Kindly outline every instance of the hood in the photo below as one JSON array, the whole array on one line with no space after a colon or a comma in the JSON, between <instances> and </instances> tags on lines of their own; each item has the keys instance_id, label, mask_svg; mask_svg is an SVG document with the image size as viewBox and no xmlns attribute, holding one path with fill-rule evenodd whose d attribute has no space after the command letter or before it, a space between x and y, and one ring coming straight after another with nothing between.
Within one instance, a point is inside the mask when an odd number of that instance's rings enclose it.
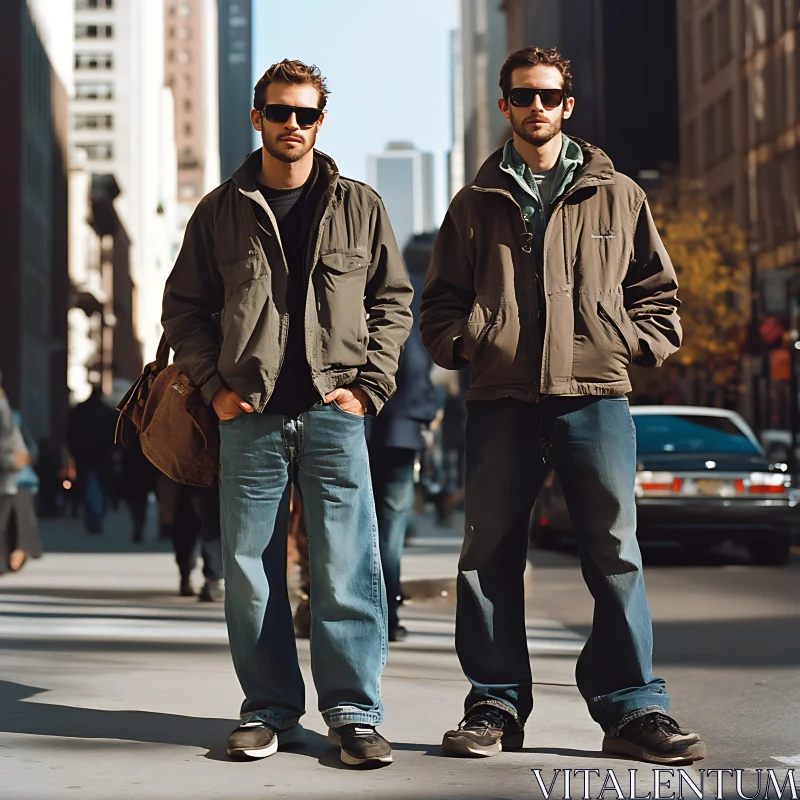
<instances>
[{"instance_id":1,"label":"hood","mask_svg":"<svg viewBox=\"0 0 800 800\"><path fill-rule=\"evenodd\" d=\"M571 184L575 185L580 181L589 180L593 183L614 183L614 166L608 155L600 149L577 137L569 136L570 140L580 147L583 157L583 164L578 169ZM508 190L508 175L501 168L505 146L500 148L490 155L481 167L472 185L478 188Z\"/></svg>"}]
</instances>

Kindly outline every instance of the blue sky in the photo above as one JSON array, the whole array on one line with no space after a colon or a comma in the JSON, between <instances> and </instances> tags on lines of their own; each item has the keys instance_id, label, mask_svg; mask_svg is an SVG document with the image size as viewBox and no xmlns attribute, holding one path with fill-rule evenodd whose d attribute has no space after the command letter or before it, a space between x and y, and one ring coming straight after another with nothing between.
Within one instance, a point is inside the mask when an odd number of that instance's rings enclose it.
<instances>
[{"instance_id":1,"label":"blue sky","mask_svg":"<svg viewBox=\"0 0 800 800\"><path fill-rule=\"evenodd\" d=\"M409 140L421 149L436 154L436 199L440 218L446 209L445 156L451 144L450 53L450 31L458 26L457 0L304 0L300 3L275 3L270 0L255 0L253 67L255 82L269 65L286 57L318 65L329 84L328 116L317 141L319 148L333 157L344 176L367 181L367 154L381 152L388 141Z\"/></svg>"}]
</instances>

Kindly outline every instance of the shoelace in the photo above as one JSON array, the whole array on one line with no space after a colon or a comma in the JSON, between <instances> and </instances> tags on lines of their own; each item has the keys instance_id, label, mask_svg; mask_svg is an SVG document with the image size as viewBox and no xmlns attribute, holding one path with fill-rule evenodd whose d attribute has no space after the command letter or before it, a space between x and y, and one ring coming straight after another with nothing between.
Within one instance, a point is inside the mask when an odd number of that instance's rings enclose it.
<instances>
[{"instance_id":1,"label":"shoelace","mask_svg":"<svg viewBox=\"0 0 800 800\"><path fill-rule=\"evenodd\" d=\"M487 709L477 714L464 718L458 727L461 729L480 729L497 728L502 729L505 725L505 720L501 712L490 709Z\"/></svg>"},{"instance_id":2,"label":"shoelace","mask_svg":"<svg viewBox=\"0 0 800 800\"><path fill-rule=\"evenodd\" d=\"M663 729L672 734L680 734L680 729L678 723L670 717L664 714L657 713L648 721L647 726L650 730Z\"/></svg>"}]
</instances>

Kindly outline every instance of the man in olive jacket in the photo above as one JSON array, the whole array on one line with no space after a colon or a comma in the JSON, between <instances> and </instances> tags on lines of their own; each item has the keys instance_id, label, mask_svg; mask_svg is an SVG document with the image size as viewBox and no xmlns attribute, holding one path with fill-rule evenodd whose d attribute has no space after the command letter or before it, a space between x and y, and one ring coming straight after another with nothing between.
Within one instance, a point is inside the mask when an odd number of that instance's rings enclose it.
<instances>
[{"instance_id":1,"label":"man in olive jacket","mask_svg":"<svg viewBox=\"0 0 800 800\"><path fill-rule=\"evenodd\" d=\"M704 758L706 745L667 716L669 698L664 681L652 675L652 631L637 540L634 488L636 466L635 433L625 393L631 390L626 367L631 363L658 367L681 343L675 272L654 225L643 191L631 180L615 171L609 158L597 148L562 134L561 125L574 109L569 63L554 50L527 48L510 55L502 69L500 110L512 125L513 139L486 161L473 182L454 197L437 240L422 297L421 334L434 362L450 370L472 364L466 435L466 534L459 565L456 645L461 664L472 685L461 724L444 735L443 748L449 754L486 756L522 747L524 725L533 707L531 672L526 641L523 589L528 521L541 484L551 466L558 473L577 535L583 573L595 601L594 628L577 663L577 683L592 716L605 732L602 749L663 764Z\"/></svg>"},{"instance_id":2,"label":"man in olive jacket","mask_svg":"<svg viewBox=\"0 0 800 800\"><path fill-rule=\"evenodd\" d=\"M286 583L288 505L293 477L300 483L311 553L312 669L321 712L345 764L391 763L391 747L374 729L382 720L380 677L387 653L386 610L364 427L364 413L377 413L394 392L399 353L411 326L411 286L381 200L370 187L340 176L332 159L313 149L328 91L318 69L286 59L270 68L256 85L251 121L264 143L227 182L203 198L188 225L184 243L164 292L163 325L176 359L221 419L220 496L227 625L234 665L245 696L240 725L227 740L231 757L266 757L296 738L298 721L304 712L304 686L298 663Z\"/></svg>"}]
</instances>

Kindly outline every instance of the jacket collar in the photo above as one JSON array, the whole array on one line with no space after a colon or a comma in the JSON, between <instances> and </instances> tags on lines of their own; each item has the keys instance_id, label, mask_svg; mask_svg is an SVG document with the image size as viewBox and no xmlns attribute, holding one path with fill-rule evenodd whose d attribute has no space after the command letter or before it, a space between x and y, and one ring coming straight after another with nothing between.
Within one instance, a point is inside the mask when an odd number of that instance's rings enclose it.
<instances>
[{"instance_id":1,"label":"jacket collar","mask_svg":"<svg viewBox=\"0 0 800 800\"><path fill-rule=\"evenodd\" d=\"M614 182L614 169L612 161L605 152L583 140L576 137L569 137L571 141L580 147L583 158L583 163L578 169L572 182L572 187L585 180L593 184ZM500 190L508 192L508 174L500 167L504 154L504 147L496 151L484 162L472 184L473 188Z\"/></svg>"},{"instance_id":2,"label":"jacket collar","mask_svg":"<svg viewBox=\"0 0 800 800\"><path fill-rule=\"evenodd\" d=\"M262 150L258 149L249 155L231 176L233 183L240 189L248 193L255 192L258 188L256 178L261 169L262 161ZM339 171L333 159L315 148L314 157L320 171L320 179L329 185L338 181Z\"/></svg>"}]
</instances>

